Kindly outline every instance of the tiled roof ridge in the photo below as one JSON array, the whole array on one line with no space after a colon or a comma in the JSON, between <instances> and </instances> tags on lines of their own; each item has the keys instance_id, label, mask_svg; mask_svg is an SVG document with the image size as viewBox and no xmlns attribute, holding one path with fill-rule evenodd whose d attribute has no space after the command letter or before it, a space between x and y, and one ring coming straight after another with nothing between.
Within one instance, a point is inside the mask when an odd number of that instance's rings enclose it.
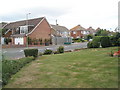
<instances>
[{"instance_id":1,"label":"tiled roof ridge","mask_svg":"<svg viewBox=\"0 0 120 90\"><path fill-rule=\"evenodd\" d=\"M85 29L83 30L87 30L79 24L79 25L76 26L70 29L71 30L75 30L76 28L76 30L80 28Z\"/></svg>"},{"instance_id":2,"label":"tiled roof ridge","mask_svg":"<svg viewBox=\"0 0 120 90\"><path fill-rule=\"evenodd\" d=\"M8 23L9 24L18 23L19 22L23 22L27 20L19 20L21 21L17 21ZM28 21L33 20L44 18L45 17L40 17L38 18L28 19Z\"/></svg>"}]
</instances>

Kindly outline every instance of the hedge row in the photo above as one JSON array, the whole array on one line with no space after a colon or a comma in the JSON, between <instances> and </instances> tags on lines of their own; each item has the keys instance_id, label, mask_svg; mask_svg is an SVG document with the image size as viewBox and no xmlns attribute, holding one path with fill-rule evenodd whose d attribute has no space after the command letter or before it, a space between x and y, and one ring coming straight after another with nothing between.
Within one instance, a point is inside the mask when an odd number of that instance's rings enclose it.
<instances>
[{"instance_id":1,"label":"hedge row","mask_svg":"<svg viewBox=\"0 0 120 90\"><path fill-rule=\"evenodd\" d=\"M103 48L112 46L111 42L110 37L106 36L97 36L93 38L93 41L88 43L87 46L89 48L99 48L100 46L100 44Z\"/></svg>"},{"instance_id":2,"label":"hedge row","mask_svg":"<svg viewBox=\"0 0 120 90\"><path fill-rule=\"evenodd\" d=\"M59 48L57 49L58 50L53 52L52 50L48 49L47 48L44 52L44 55L48 55L54 53L55 54L64 53L64 47L63 46L59 46Z\"/></svg>"},{"instance_id":3,"label":"hedge row","mask_svg":"<svg viewBox=\"0 0 120 90\"><path fill-rule=\"evenodd\" d=\"M102 37L101 40L101 45L103 48L108 47L112 46L111 45L111 42L109 37Z\"/></svg>"},{"instance_id":4,"label":"hedge row","mask_svg":"<svg viewBox=\"0 0 120 90\"><path fill-rule=\"evenodd\" d=\"M71 40L73 40L73 42L84 42L84 40L80 38L76 38Z\"/></svg>"},{"instance_id":5,"label":"hedge row","mask_svg":"<svg viewBox=\"0 0 120 90\"><path fill-rule=\"evenodd\" d=\"M24 53L26 57L31 56L33 56L35 59L38 55L38 49L26 49L25 48Z\"/></svg>"},{"instance_id":6,"label":"hedge row","mask_svg":"<svg viewBox=\"0 0 120 90\"><path fill-rule=\"evenodd\" d=\"M2 63L2 78L3 82L2 80L2 85L6 85L8 82L8 81L11 77L11 76L17 72L24 66L28 63L29 63L35 59L32 57L26 57L28 58L24 58L17 60L3 60Z\"/></svg>"}]
</instances>

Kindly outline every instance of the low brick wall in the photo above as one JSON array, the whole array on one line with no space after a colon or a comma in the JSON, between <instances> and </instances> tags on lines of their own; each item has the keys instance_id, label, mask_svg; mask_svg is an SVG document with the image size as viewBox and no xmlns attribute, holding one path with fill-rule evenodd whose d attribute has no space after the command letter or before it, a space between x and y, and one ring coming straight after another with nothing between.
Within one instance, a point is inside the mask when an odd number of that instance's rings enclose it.
<instances>
[{"instance_id":1,"label":"low brick wall","mask_svg":"<svg viewBox=\"0 0 120 90\"><path fill-rule=\"evenodd\" d=\"M17 48L26 47L26 45L2 45L2 48ZM28 45L28 47L41 47L46 45ZM50 43L49 46L51 45Z\"/></svg>"},{"instance_id":2,"label":"low brick wall","mask_svg":"<svg viewBox=\"0 0 120 90\"><path fill-rule=\"evenodd\" d=\"M2 48L14 48L25 47L25 45L2 45Z\"/></svg>"}]
</instances>

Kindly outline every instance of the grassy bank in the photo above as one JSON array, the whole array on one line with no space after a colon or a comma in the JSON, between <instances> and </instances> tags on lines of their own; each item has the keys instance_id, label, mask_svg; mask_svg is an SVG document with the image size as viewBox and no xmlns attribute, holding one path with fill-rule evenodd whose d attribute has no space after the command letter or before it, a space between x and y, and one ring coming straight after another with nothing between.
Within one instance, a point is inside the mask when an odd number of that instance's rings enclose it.
<instances>
[{"instance_id":1,"label":"grassy bank","mask_svg":"<svg viewBox=\"0 0 120 90\"><path fill-rule=\"evenodd\" d=\"M107 54L110 53L111 49L115 51L118 48L113 47L111 48L107 48L89 49L81 50L77 52L63 53L65 54L49 55L43 56L24 67L16 74L12 77L8 84L9 85L4 86L7 88L69 88L67 87L72 88L117 88L118 84L117 82L118 78L118 58L116 57L111 57Z\"/></svg>"}]
</instances>

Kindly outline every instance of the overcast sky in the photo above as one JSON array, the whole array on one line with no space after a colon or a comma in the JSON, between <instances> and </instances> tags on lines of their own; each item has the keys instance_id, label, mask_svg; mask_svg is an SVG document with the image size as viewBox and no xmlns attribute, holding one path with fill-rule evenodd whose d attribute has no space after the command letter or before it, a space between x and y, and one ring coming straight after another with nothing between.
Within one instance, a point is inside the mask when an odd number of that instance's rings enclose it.
<instances>
[{"instance_id":1,"label":"overcast sky","mask_svg":"<svg viewBox=\"0 0 120 90\"><path fill-rule=\"evenodd\" d=\"M91 26L95 29L98 27L106 29L110 29L113 30L117 27L118 23L118 1L120 0L3 0L1 1L0 10L0 22L10 22L22 20L26 19L26 14L30 12L29 18L36 18L45 16L50 24L55 24L56 18L59 25L65 26L69 29L79 24L84 27L87 28L90 26Z\"/></svg>"}]
</instances>

